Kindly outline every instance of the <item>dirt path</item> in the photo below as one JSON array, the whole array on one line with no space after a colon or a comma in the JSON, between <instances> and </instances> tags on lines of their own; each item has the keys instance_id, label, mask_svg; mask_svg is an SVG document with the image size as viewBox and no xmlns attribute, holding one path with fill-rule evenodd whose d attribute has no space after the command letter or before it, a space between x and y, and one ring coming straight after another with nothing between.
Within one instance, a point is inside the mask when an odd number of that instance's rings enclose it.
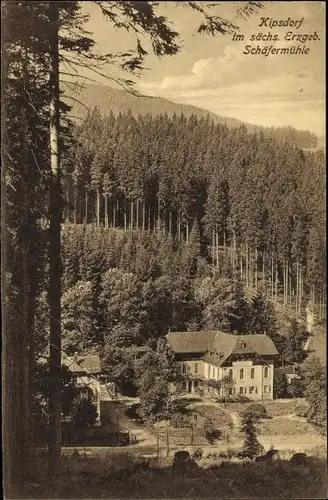
<instances>
[{"instance_id":1,"label":"dirt path","mask_svg":"<svg viewBox=\"0 0 328 500\"><path fill-rule=\"evenodd\" d=\"M135 449L137 447L152 447L156 446L156 437L152 434L143 426L138 424L138 422L127 416L126 412L131 404L135 403L135 399L127 398L117 399L107 398L102 400L101 405L102 421L105 426L117 428L125 432L129 432L136 439L137 443L130 446L131 450Z\"/></svg>"}]
</instances>

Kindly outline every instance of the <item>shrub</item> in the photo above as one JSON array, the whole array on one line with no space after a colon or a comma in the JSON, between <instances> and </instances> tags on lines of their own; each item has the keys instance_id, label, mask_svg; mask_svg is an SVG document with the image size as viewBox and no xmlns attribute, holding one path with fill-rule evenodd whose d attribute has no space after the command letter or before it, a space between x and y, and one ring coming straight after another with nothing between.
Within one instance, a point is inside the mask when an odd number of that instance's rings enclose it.
<instances>
[{"instance_id":1,"label":"shrub","mask_svg":"<svg viewBox=\"0 0 328 500\"><path fill-rule=\"evenodd\" d=\"M268 417L266 407L259 403L254 403L247 406L247 408L243 411L246 412L250 412L257 417L261 419L266 418Z\"/></svg>"},{"instance_id":2,"label":"shrub","mask_svg":"<svg viewBox=\"0 0 328 500\"><path fill-rule=\"evenodd\" d=\"M308 413L308 407L309 406L300 404L296 406L295 411L296 415L303 418L306 418Z\"/></svg>"},{"instance_id":3,"label":"shrub","mask_svg":"<svg viewBox=\"0 0 328 500\"><path fill-rule=\"evenodd\" d=\"M205 422L204 427L204 433L205 437L210 444L212 445L217 440L221 439L222 435L221 431L216 428L213 424L213 422L209 419Z\"/></svg>"},{"instance_id":4,"label":"shrub","mask_svg":"<svg viewBox=\"0 0 328 500\"><path fill-rule=\"evenodd\" d=\"M129 418L138 422L143 422L139 412L140 405L137 403L135 404L133 404L126 409L125 411L125 415Z\"/></svg>"},{"instance_id":5,"label":"shrub","mask_svg":"<svg viewBox=\"0 0 328 500\"><path fill-rule=\"evenodd\" d=\"M196 448L193 452L192 457L195 461L196 459L197 461L201 459L203 455L203 450L200 448Z\"/></svg>"}]
</instances>

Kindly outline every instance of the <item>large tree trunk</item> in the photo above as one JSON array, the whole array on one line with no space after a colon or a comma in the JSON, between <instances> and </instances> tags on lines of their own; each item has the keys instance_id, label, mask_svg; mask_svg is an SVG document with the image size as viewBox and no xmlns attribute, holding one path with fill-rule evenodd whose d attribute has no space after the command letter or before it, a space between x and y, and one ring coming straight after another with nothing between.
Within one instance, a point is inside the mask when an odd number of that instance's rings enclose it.
<instances>
[{"instance_id":1,"label":"large tree trunk","mask_svg":"<svg viewBox=\"0 0 328 500\"><path fill-rule=\"evenodd\" d=\"M60 287L61 277L61 249L60 238L62 203L60 183L60 162L59 139L60 126L59 105L59 42L58 38L59 24L59 6L55 3L50 5L50 13L52 33L50 33L50 55L51 59L50 80L51 97L50 106L50 132L51 166L51 179L49 217L49 291L48 295L50 323L50 344L49 348L50 376L49 419L49 469L51 482L54 483L58 476L61 447L61 309L60 305L61 291Z\"/></svg>"},{"instance_id":2,"label":"large tree trunk","mask_svg":"<svg viewBox=\"0 0 328 500\"><path fill-rule=\"evenodd\" d=\"M29 209L22 211L21 227L18 233L18 244L21 250L21 274L19 277L19 282L20 294L22 299L19 312L22 323L20 334L20 343L19 347L21 362L19 366L20 373L19 378L20 382L19 387L19 392L21 411L24 417L21 421L21 433L20 450L22 458L25 462L24 466L28 466L28 459L30 448L30 423L31 416L29 394L30 385L29 382L32 375L29 368L29 341L32 334L28 327L29 286L29 252L31 224L32 216ZM23 140L21 145L23 154L21 164L21 193L20 191L22 205L29 202L30 196L28 189L29 182L27 176L27 168L29 164L29 147L28 138L29 132L27 110L28 95L24 95L24 102L22 111L23 133ZM23 52L23 70L24 88L26 88L28 79L27 54Z\"/></svg>"},{"instance_id":3,"label":"large tree trunk","mask_svg":"<svg viewBox=\"0 0 328 500\"><path fill-rule=\"evenodd\" d=\"M8 229L6 184L7 178L6 155L3 155L1 173L1 279L2 327L2 397L3 411L2 415L3 455L4 493L7 498L12 497L12 489L15 481L14 477L16 470L15 463L15 459L17 447L15 440L16 435L15 428L15 411L14 406L15 392L14 379L15 367L14 362L18 362L16 355L13 348L14 344L14 338L10 329L10 325L7 280L7 271L9 268L9 263L7 259L8 244L7 233ZM3 57L3 64L7 63L7 58L4 50ZM6 14L6 6L5 8L3 14Z\"/></svg>"}]
</instances>

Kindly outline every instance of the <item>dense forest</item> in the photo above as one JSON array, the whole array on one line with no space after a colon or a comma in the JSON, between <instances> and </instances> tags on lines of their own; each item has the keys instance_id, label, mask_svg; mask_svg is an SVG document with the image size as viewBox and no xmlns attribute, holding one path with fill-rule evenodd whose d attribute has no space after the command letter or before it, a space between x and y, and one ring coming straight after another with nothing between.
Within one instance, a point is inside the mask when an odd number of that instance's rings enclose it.
<instances>
[{"instance_id":1,"label":"dense forest","mask_svg":"<svg viewBox=\"0 0 328 500\"><path fill-rule=\"evenodd\" d=\"M247 294L239 275L233 276L230 260L219 270L202 255L198 228L193 227L188 242L180 241L168 233L157 231L119 231L112 229L98 228L94 225L82 225L66 224L62 233L63 265L62 288L62 327L63 349L68 355L77 352L100 352L106 371L119 370L121 376L124 369L124 361L128 356L124 349L134 345L141 345L162 338L170 329L179 331L218 330L236 333L266 333L274 340L284 362L301 362L304 357L303 346L307 336L305 328L294 323L281 330L277 324L274 304L261 283L257 292ZM38 315L45 328L48 320L39 306ZM37 346L42 349L42 342Z\"/></svg>"},{"instance_id":2,"label":"dense forest","mask_svg":"<svg viewBox=\"0 0 328 500\"><path fill-rule=\"evenodd\" d=\"M274 301L278 300L298 314L303 314L309 301L320 320L324 316L325 290L325 242L323 229L325 218L325 156L323 151L307 152L292 146L292 136L288 142L282 140L280 128L276 135L260 133L248 133L245 127L230 128L206 118L162 115L158 116L140 115L136 118L130 113L102 117L96 107L83 123L73 129L73 145L64 158L65 172L64 187L66 202L65 221L76 224L91 224L124 231L148 231L163 232L177 247L191 244L196 237L199 244L197 256L216 268L221 278L237 277L249 288L257 291L261 285ZM135 246L131 252L139 254Z\"/></svg>"},{"instance_id":3,"label":"dense forest","mask_svg":"<svg viewBox=\"0 0 328 500\"><path fill-rule=\"evenodd\" d=\"M63 368L62 358L74 352L99 352L105 369L114 381L131 377L129 361L121 358L127 346L152 341L172 329L214 328L235 332L266 332L277 341L279 351L286 362L302 362L304 332L298 323L282 338L275 322L272 298L303 313L305 302L310 298L320 317L324 317L324 169L324 154L302 153L297 147L311 147L311 144L284 144L287 138L248 132L244 127L231 129L205 118L176 116L134 117L130 114L102 117L95 109L79 127L69 120L70 107L60 97L61 64L66 63L76 76L86 67L91 70L108 63L128 72L129 80L119 78L118 83L129 83L134 70L143 70L147 53L140 44L145 35L156 56L175 55L180 48L168 19L156 13L157 2L105 2L95 2L110 24L124 33L134 26L138 36L136 49L124 54L98 54L93 37L84 27L89 17L81 12L82 2L53 2L6 1L3 10L2 170L1 174L2 262L4 475L7 498L36 497L36 476L40 463L47 463L48 470L41 474L51 496L58 496L57 483L61 475L61 421L75 405L63 395L73 382ZM208 13L198 4L200 32L222 33L222 23ZM324 404L324 384L316 391L319 364L315 361L314 376L307 381L311 398ZM252 9L260 2L245 2L245 9ZM36 450L40 443L48 458ZM196 2L188 2L188 9L194 9ZM222 19L226 30L231 25Z\"/></svg>"},{"instance_id":4,"label":"dense forest","mask_svg":"<svg viewBox=\"0 0 328 500\"><path fill-rule=\"evenodd\" d=\"M170 118L183 114L187 119L194 115L198 120L203 119L208 119L213 120L215 124L227 125L230 128L237 128L244 125L249 133L258 133L263 132L266 136L270 136L281 142L289 143L296 147L303 148L315 148L320 147L320 139L313 133L307 130L299 130L289 126L275 127L265 127L244 122L234 118L220 115L192 105L173 102L165 98L139 95L105 85L101 85L90 83L86 83L77 87L73 87L67 83L62 83L63 98L72 108L70 114L75 119L81 120L86 118L89 111L96 107L101 110L102 115L105 116L112 113L116 116L120 113L122 114L130 112L136 118L140 115L144 115L149 114L154 117L161 115L166 115Z\"/></svg>"}]
</instances>

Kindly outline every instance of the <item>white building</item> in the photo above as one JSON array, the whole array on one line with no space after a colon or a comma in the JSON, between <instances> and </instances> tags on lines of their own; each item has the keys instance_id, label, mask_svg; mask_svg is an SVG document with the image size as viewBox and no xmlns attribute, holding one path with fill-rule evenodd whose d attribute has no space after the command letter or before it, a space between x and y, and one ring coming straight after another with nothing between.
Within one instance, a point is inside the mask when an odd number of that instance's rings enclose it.
<instances>
[{"instance_id":1,"label":"white building","mask_svg":"<svg viewBox=\"0 0 328 500\"><path fill-rule=\"evenodd\" d=\"M220 396L239 395L255 400L268 399L273 399L273 384L274 360L278 353L273 341L266 334L246 335L235 335L219 332L201 332L170 332L167 336L168 343L174 352L180 368L178 377L170 388L172 392L180 392L193 393L200 389L211 391L211 386L217 385Z\"/></svg>"}]
</instances>

